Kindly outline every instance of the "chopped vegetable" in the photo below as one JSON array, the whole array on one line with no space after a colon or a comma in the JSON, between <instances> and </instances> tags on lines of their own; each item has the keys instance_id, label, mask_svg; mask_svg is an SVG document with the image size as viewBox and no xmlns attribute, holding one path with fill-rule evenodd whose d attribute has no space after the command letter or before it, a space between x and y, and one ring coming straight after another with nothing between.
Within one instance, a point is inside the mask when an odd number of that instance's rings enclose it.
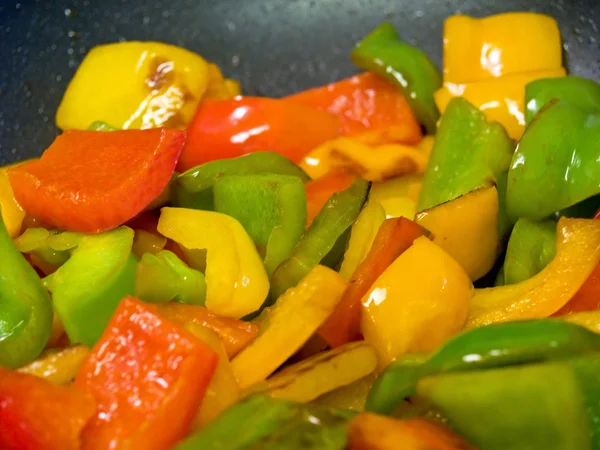
<instances>
[{"instance_id":1,"label":"chopped vegetable","mask_svg":"<svg viewBox=\"0 0 600 450\"><path fill-rule=\"evenodd\" d=\"M245 388L264 380L272 373L303 345L331 313L340 300L346 286L346 281L337 273L325 267L317 265L304 276L297 285L286 291L271 308L264 309L259 319L261 329L258 336L252 343L233 359L232 365L240 387Z\"/></svg>"},{"instance_id":2,"label":"chopped vegetable","mask_svg":"<svg viewBox=\"0 0 600 450\"><path fill-rule=\"evenodd\" d=\"M234 80L224 78L218 66L212 63L208 63L208 85L205 94L203 98L224 99L233 98L241 94L241 89L239 83Z\"/></svg>"},{"instance_id":3,"label":"chopped vegetable","mask_svg":"<svg viewBox=\"0 0 600 450\"><path fill-rule=\"evenodd\" d=\"M334 194L348 189L356 179L356 177L344 171L334 171L316 180L306 183L305 187L307 203L307 224L309 227Z\"/></svg>"},{"instance_id":4,"label":"chopped vegetable","mask_svg":"<svg viewBox=\"0 0 600 450\"><path fill-rule=\"evenodd\" d=\"M21 231L23 221L25 217L25 213L20 205L15 198L12 186L11 186L7 172L8 168L0 168L0 204L1 218L10 238L15 238Z\"/></svg>"},{"instance_id":5,"label":"chopped vegetable","mask_svg":"<svg viewBox=\"0 0 600 450\"><path fill-rule=\"evenodd\" d=\"M313 403L334 408L343 409L359 412L363 412L368 393L379 373L374 372L369 375L358 380L352 383L325 394L313 401Z\"/></svg>"},{"instance_id":6,"label":"chopped vegetable","mask_svg":"<svg viewBox=\"0 0 600 450\"><path fill-rule=\"evenodd\" d=\"M317 145L338 135L341 125L339 119L335 115L286 100L257 97L237 97L229 100L206 100L201 103L188 129L188 138L178 164L178 170L183 171L213 160L241 156L249 152L269 150L279 153L298 163L303 156Z\"/></svg>"},{"instance_id":7,"label":"chopped vegetable","mask_svg":"<svg viewBox=\"0 0 600 450\"><path fill-rule=\"evenodd\" d=\"M28 213L59 229L94 233L115 228L138 214L157 196L161 193L169 181L185 139L185 131L158 129L157 130L101 132L83 131L68 131L58 136L40 159L25 163L9 170L9 177L17 200Z\"/></svg>"},{"instance_id":8,"label":"chopped vegetable","mask_svg":"<svg viewBox=\"0 0 600 450\"><path fill-rule=\"evenodd\" d=\"M132 252L139 258L142 258L144 254L150 254L155 255L162 251L167 244L167 239L157 233L149 232L143 229L137 229L135 231L132 248Z\"/></svg>"},{"instance_id":9,"label":"chopped vegetable","mask_svg":"<svg viewBox=\"0 0 600 450\"><path fill-rule=\"evenodd\" d=\"M198 408L217 365L218 356L211 348L188 332L156 314L152 308L131 297L126 297L121 303L100 341L95 345L89 358L84 364L75 381L76 386L90 390L96 400L97 407L95 416L85 429L83 434L85 450L113 448L168 449L186 434Z\"/></svg>"},{"instance_id":10,"label":"chopped vegetable","mask_svg":"<svg viewBox=\"0 0 600 450\"><path fill-rule=\"evenodd\" d=\"M233 218L220 213L179 208L163 208L157 230L162 234L189 249L207 249L207 256L205 277L206 283L206 306L209 311L227 317L240 318L259 309L267 296L269 284L265 269L252 241L240 223Z\"/></svg>"},{"instance_id":11,"label":"chopped vegetable","mask_svg":"<svg viewBox=\"0 0 600 450\"><path fill-rule=\"evenodd\" d=\"M43 378L55 384L61 385L71 383L74 379L84 361L86 360L89 354L89 348L80 345L61 349L46 350L39 358L25 366L19 368L19 372L30 374Z\"/></svg>"},{"instance_id":12,"label":"chopped vegetable","mask_svg":"<svg viewBox=\"0 0 600 450\"><path fill-rule=\"evenodd\" d=\"M422 177L416 176L405 176L386 181L381 183L373 183L370 192L370 199L379 203L385 208L386 218L403 217L413 220L416 213L416 206L422 181Z\"/></svg>"},{"instance_id":13,"label":"chopped vegetable","mask_svg":"<svg viewBox=\"0 0 600 450\"><path fill-rule=\"evenodd\" d=\"M368 35L356 45L351 54L352 61L361 68L376 73L401 88L410 106L416 117L425 127L429 133L433 134L436 128L436 124L439 114L433 100L433 94L441 85L442 80L438 70L424 52L415 47L401 41L392 24L384 23L377 27Z\"/></svg>"},{"instance_id":14,"label":"chopped vegetable","mask_svg":"<svg viewBox=\"0 0 600 450\"><path fill-rule=\"evenodd\" d=\"M600 263L599 263L569 302L554 314L556 316L560 316L582 311L592 311L600 309Z\"/></svg>"}]
</instances>

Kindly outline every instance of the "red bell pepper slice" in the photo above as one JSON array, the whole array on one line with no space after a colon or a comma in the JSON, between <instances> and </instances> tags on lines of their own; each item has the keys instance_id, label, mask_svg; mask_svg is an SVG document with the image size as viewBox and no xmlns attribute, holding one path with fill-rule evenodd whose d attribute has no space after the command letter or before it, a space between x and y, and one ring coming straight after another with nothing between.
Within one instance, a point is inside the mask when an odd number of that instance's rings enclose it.
<instances>
[{"instance_id":1,"label":"red bell pepper slice","mask_svg":"<svg viewBox=\"0 0 600 450\"><path fill-rule=\"evenodd\" d=\"M106 132L69 130L57 137L39 160L34 160L10 169L8 173L15 197L27 213L59 229L84 232L99 232L117 227L136 215L161 193L171 178L186 137L185 131L170 129L150 129Z\"/></svg>"},{"instance_id":2,"label":"red bell pepper slice","mask_svg":"<svg viewBox=\"0 0 600 450\"><path fill-rule=\"evenodd\" d=\"M187 433L216 367L219 357L210 347L185 330L158 315L155 308L131 297L126 297L119 306L107 327L105 332L78 373L74 385L90 390L97 401L97 412L83 432L83 450L122 448L152 450L167 450Z\"/></svg>"},{"instance_id":3,"label":"red bell pepper slice","mask_svg":"<svg viewBox=\"0 0 600 450\"><path fill-rule=\"evenodd\" d=\"M340 121L335 115L286 100L255 97L237 97L232 99L222 100L209 99L202 101L188 129L188 138L178 165L178 170L183 171L209 161L235 157L254 151L273 151L281 154L298 163L305 154L321 143L336 137L340 134Z\"/></svg>"},{"instance_id":4,"label":"red bell pepper slice","mask_svg":"<svg viewBox=\"0 0 600 450\"><path fill-rule=\"evenodd\" d=\"M348 285L341 300L332 314L317 332L331 347L338 347L346 343L360 338L361 300L375 281L393 261L411 246L415 239L423 235L427 235L428 231L414 222L404 217L385 219L378 231L369 252L362 263L357 267L351 277Z\"/></svg>"},{"instance_id":5,"label":"red bell pepper slice","mask_svg":"<svg viewBox=\"0 0 600 450\"><path fill-rule=\"evenodd\" d=\"M410 144L417 144L422 138L421 128L404 96L400 90L382 78L370 72L366 72L337 82L298 93L286 98L288 100L334 114L340 117L345 135L354 136L369 132L383 131L393 129L392 133L379 133L380 140L368 142L373 145L387 143L392 141Z\"/></svg>"},{"instance_id":6,"label":"red bell pepper slice","mask_svg":"<svg viewBox=\"0 0 600 450\"><path fill-rule=\"evenodd\" d=\"M307 226L309 226L332 195L348 188L355 180L355 176L349 173L342 171L335 171L329 173L322 177L304 184L306 194L307 204Z\"/></svg>"},{"instance_id":7,"label":"red bell pepper slice","mask_svg":"<svg viewBox=\"0 0 600 450\"><path fill-rule=\"evenodd\" d=\"M0 367L0 449L5 450L76 450L80 448L80 439L83 428L94 414L96 404L91 394L74 387L58 386L35 376L7 370Z\"/></svg>"}]
</instances>

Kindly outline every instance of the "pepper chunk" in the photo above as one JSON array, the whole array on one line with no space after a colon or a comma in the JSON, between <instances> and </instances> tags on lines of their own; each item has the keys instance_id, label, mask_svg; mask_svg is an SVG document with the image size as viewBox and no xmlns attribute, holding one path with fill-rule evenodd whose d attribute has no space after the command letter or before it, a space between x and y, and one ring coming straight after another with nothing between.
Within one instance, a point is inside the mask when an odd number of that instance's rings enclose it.
<instances>
[{"instance_id":1,"label":"pepper chunk","mask_svg":"<svg viewBox=\"0 0 600 450\"><path fill-rule=\"evenodd\" d=\"M9 168L0 168L0 206L2 215L2 219L9 235L12 238L16 238L21 231L23 221L25 217L25 212L15 198L13 190L8 177L7 170Z\"/></svg>"},{"instance_id":2,"label":"pepper chunk","mask_svg":"<svg viewBox=\"0 0 600 450\"><path fill-rule=\"evenodd\" d=\"M357 43L351 54L352 61L362 69L371 71L383 77L401 88L416 117L425 127L430 134L434 134L436 127L436 122L439 116L433 97L434 92L441 86L442 80L438 70L424 52L413 46L401 41L392 24L383 22L361 41Z\"/></svg>"},{"instance_id":3,"label":"pepper chunk","mask_svg":"<svg viewBox=\"0 0 600 450\"><path fill-rule=\"evenodd\" d=\"M97 402L96 414L83 433L83 449L130 448L167 450L185 435L189 428L218 362L218 356L211 348L185 330L160 317L151 306L145 305L131 297L127 297L120 304L104 334L81 369L75 381L75 386L90 390Z\"/></svg>"},{"instance_id":4,"label":"pepper chunk","mask_svg":"<svg viewBox=\"0 0 600 450\"><path fill-rule=\"evenodd\" d=\"M0 367L0 447L4 450L44 450L49 449L76 450L80 449L80 436L84 427L94 414L95 402L89 392L73 387L60 387L35 376L7 370Z\"/></svg>"}]
</instances>

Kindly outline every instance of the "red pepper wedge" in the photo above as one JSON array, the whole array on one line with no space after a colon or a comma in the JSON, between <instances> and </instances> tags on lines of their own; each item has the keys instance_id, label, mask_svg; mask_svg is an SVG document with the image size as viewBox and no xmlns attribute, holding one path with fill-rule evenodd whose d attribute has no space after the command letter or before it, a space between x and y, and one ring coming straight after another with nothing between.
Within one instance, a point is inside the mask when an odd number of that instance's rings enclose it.
<instances>
[{"instance_id":1,"label":"red pepper wedge","mask_svg":"<svg viewBox=\"0 0 600 450\"><path fill-rule=\"evenodd\" d=\"M411 246L414 240L423 235L428 235L428 231L414 222L404 217L385 219L378 231L369 252L362 263L358 266L350 278L349 283L341 300L334 311L320 328L318 334L333 348L338 347L346 343L360 338L361 300L375 281L393 261Z\"/></svg>"},{"instance_id":2,"label":"red pepper wedge","mask_svg":"<svg viewBox=\"0 0 600 450\"><path fill-rule=\"evenodd\" d=\"M334 115L287 100L256 97L236 97L232 99L221 100L207 99L201 102L191 123L188 128L188 138L180 159L177 169L181 172L210 161L241 156L254 151L271 151L279 153L298 163L304 155L321 143L338 136L341 130L340 120Z\"/></svg>"},{"instance_id":3,"label":"red pepper wedge","mask_svg":"<svg viewBox=\"0 0 600 450\"><path fill-rule=\"evenodd\" d=\"M206 344L184 329L161 317L153 307L131 297L126 297L119 306L101 338L93 348L89 357L80 370L73 384L91 391L97 402L97 412L83 432L83 450L101 450L118 448L154 450L165 450L170 448L187 433L218 363L218 355Z\"/></svg>"},{"instance_id":4,"label":"red pepper wedge","mask_svg":"<svg viewBox=\"0 0 600 450\"><path fill-rule=\"evenodd\" d=\"M329 173L322 177L304 184L306 194L307 206L307 226L309 226L332 195L346 189L353 183L356 178L354 175L343 171L335 171Z\"/></svg>"},{"instance_id":5,"label":"red pepper wedge","mask_svg":"<svg viewBox=\"0 0 600 450\"><path fill-rule=\"evenodd\" d=\"M8 173L15 197L27 213L59 229L92 233L108 230L119 226L139 213L155 198L160 195L171 178L186 138L186 131L170 129L150 129L106 132L69 130L58 136L38 161L34 160L12 168Z\"/></svg>"},{"instance_id":6,"label":"red pepper wedge","mask_svg":"<svg viewBox=\"0 0 600 450\"><path fill-rule=\"evenodd\" d=\"M370 132L378 132L378 140L369 140L369 144L376 145L388 143L392 141L408 144L417 144L422 138L421 128L408 103L399 89L384 79L373 73L367 72L343 80L320 87L313 88L285 98L295 102L337 115L341 119L344 135L355 136ZM394 131L389 133L380 133L390 129Z\"/></svg>"},{"instance_id":7,"label":"red pepper wedge","mask_svg":"<svg viewBox=\"0 0 600 450\"><path fill-rule=\"evenodd\" d=\"M35 376L0 368L0 449L5 450L76 450L80 448L80 439L83 428L95 413L95 403L91 394L74 387L58 386Z\"/></svg>"}]
</instances>

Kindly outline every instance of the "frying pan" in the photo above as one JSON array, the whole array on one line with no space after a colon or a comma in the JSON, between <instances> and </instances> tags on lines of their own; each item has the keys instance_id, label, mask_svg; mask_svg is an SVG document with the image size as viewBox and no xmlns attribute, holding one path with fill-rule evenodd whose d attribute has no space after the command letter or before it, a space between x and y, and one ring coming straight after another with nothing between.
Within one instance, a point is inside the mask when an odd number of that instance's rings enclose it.
<instances>
[{"instance_id":1,"label":"frying pan","mask_svg":"<svg viewBox=\"0 0 600 450\"><path fill-rule=\"evenodd\" d=\"M54 124L55 113L65 88L87 51L96 45L121 40L155 40L186 47L217 63L226 75L240 80L245 93L277 97L348 76L358 71L349 60L349 53L355 42L382 21L391 21L405 40L420 47L441 67L443 19L458 12L479 17L507 11L534 11L549 14L559 21L567 65L572 74L600 80L600 0L243 0L54 0L0 0L0 164L37 156L49 145L58 132Z\"/></svg>"}]
</instances>

